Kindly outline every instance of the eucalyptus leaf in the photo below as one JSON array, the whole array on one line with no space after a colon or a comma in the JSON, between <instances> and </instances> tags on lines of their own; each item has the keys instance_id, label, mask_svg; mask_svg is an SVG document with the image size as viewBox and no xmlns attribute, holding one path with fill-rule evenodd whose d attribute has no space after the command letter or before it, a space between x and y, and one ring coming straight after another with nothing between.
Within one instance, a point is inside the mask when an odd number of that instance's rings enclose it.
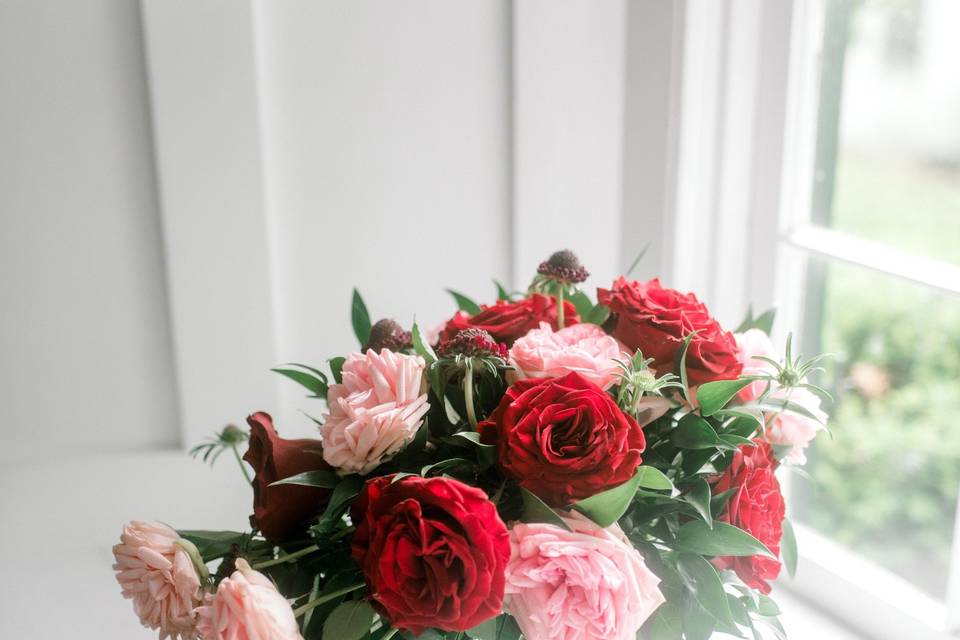
<instances>
[{"instance_id":1,"label":"eucalyptus leaf","mask_svg":"<svg viewBox=\"0 0 960 640\"><path fill-rule=\"evenodd\" d=\"M481 313L482 309L478 304L468 297L452 289L446 289L446 292L450 294L455 300L458 306L458 308L471 316Z\"/></svg>"},{"instance_id":2,"label":"eucalyptus leaf","mask_svg":"<svg viewBox=\"0 0 960 640\"><path fill-rule=\"evenodd\" d=\"M322 640L360 640L369 632L374 620L375 612L369 603L363 600L356 600L342 603L333 610L324 622Z\"/></svg>"},{"instance_id":3,"label":"eucalyptus leaf","mask_svg":"<svg viewBox=\"0 0 960 640\"><path fill-rule=\"evenodd\" d=\"M700 412L703 416L709 416L723 408L736 396L739 391L753 382L749 379L739 379L737 380L724 380L707 382L700 385L697 390L696 395L699 404Z\"/></svg>"},{"instance_id":4,"label":"eucalyptus leaf","mask_svg":"<svg viewBox=\"0 0 960 640\"><path fill-rule=\"evenodd\" d=\"M528 490L521 487L520 491L521 493L524 509L522 521L529 523L542 523L551 524L560 527L569 531L569 527L556 512L547 505L537 496Z\"/></svg>"},{"instance_id":5,"label":"eucalyptus leaf","mask_svg":"<svg viewBox=\"0 0 960 640\"><path fill-rule=\"evenodd\" d=\"M315 470L298 474L273 482L268 486L274 486L287 484L323 488L334 488L339 484L340 478L335 472L327 470Z\"/></svg>"},{"instance_id":6,"label":"eucalyptus leaf","mask_svg":"<svg viewBox=\"0 0 960 640\"><path fill-rule=\"evenodd\" d=\"M352 296L351 315L352 326L356 337L361 346L365 345L368 341L371 328L372 327L369 313L365 304L358 290L354 287Z\"/></svg>"},{"instance_id":7,"label":"eucalyptus leaf","mask_svg":"<svg viewBox=\"0 0 960 640\"><path fill-rule=\"evenodd\" d=\"M677 547L679 551L711 556L746 556L761 555L773 558L774 556L765 545L744 530L726 523L715 521L712 528L700 520L695 520L682 525L679 529L677 535Z\"/></svg>"}]
</instances>

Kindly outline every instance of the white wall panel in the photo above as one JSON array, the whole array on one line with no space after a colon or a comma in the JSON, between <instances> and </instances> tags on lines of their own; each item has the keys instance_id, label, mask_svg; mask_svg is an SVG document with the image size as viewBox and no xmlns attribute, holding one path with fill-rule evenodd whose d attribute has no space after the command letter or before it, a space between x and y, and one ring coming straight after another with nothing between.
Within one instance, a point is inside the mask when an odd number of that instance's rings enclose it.
<instances>
[{"instance_id":1,"label":"white wall panel","mask_svg":"<svg viewBox=\"0 0 960 640\"><path fill-rule=\"evenodd\" d=\"M0 455L17 457L42 450L43 454L175 445L179 437L147 97L138 5L122 0L91 0L83 3L46 0L6 0L0 3L0 400L4 415Z\"/></svg>"},{"instance_id":2,"label":"white wall panel","mask_svg":"<svg viewBox=\"0 0 960 640\"><path fill-rule=\"evenodd\" d=\"M388 316L408 326L415 318L426 327L452 316L456 306L442 288L449 285L483 302L495 298L491 277L508 279L511 272L510 179L509 15L507 2L420 0L397 3L366 0L345 2L261 2L257 4L269 208L274 217L280 332L279 359L318 363L357 347L349 322L351 287L358 286L375 318ZM285 432L313 428L295 409L320 410L291 385L285 386Z\"/></svg>"}]
</instances>

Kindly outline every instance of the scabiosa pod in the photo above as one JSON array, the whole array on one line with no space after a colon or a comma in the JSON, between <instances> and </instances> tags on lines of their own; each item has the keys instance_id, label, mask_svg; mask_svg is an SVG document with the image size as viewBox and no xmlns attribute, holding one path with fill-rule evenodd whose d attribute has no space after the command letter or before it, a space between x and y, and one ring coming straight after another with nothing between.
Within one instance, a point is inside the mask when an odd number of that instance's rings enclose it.
<instances>
[{"instance_id":1,"label":"scabiosa pod","mask_svg":"<svg viewBox=\"0 0 960 640\"><path fill-rule=\"evenodd\" d=\"M575 253L568 249L564 249L553 253L548 259L540 263L537 270L537 274L530 286L530 292L545 293L556 297L558 312L558 329L565 328L564 299L576 292L576 285L580 284L586 280L590 275L580 262Z\"/></svg>"},{"instance_id":2,"label":"scabiosa pod","mask_svg":"<svg viewBox=\"0 0 960 640\"><path fill-rule=\"evenodd\" d=\"M438 364L444 378L455 381L462 385L464 396L464 403L470 425L475 429L478 423L475 398L477 384L482 376L497 378L505 371L510 368L507 362L508 352L505 344L496 342L489 332L481 329L472 328L459 331L456 335L441 342L437 348Z\"/></svg>"}]
</instances>

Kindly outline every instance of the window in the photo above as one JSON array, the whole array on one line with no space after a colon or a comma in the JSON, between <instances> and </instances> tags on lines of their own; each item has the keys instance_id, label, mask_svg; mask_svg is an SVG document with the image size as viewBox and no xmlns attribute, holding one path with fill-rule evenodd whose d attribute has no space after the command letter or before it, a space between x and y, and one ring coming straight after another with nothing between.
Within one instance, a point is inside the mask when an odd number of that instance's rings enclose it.
<instances>
[{"instance_id":1,"label":"window","mask_svg":"<svg viewBox=\"0 0 960 640\"><path fill-rule=\"evenodd\" d=\"M808 40L794 49L806 58L790 64L811 66L806 89L812 117L791 122L798 149L807 144L808 152L785 177L798 195L784 205L788 213L778 253L781 269L779 297L787 304L787 320L808 353L825 351L835 354L819 382L835 396L830 410L835 438L820 437L809 457L810 480L792 483L794 519L826 545L805 549L811 554L843 553L882 567L883 589L896 588L906 613L926 618L912 637L934 637L960 610L960 576L950 569L954 550L954 527L960 483L960 199L960 79L954 64L960 59L960 40L953 34L960 18L960 4L950 0L826 0L817 16L804 18L818 27L794 31ZM865 574L842 577L866 592L878 586Z\"/></svg>"}]
</instances>

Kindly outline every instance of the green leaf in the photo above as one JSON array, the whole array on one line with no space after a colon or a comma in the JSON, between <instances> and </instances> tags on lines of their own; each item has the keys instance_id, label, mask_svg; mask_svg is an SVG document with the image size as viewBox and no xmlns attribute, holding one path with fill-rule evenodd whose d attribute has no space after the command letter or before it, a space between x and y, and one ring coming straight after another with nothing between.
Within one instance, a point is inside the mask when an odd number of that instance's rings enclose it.
<instances>
[{"instance_id":1,"label":"green leaf","mask_svg":"<svg viewBox=\"0 0 960 640\"><path fill-rule=\"evenodd\" d=\"M350 475L343 478L332 491L327 505L316 526L320 532L330 532L339 523L344 513L354 498L359 494L364 482L358 475Z\"/></svg>"},{"instance_id":2,"label":"green leaf","mask_svg":"<svg viewBox=\"0 0 960 640\"><path fill-rule=\"evenodd\" d=\"M660 490L673 490L673 484L668 477L663 474L660 470L650 466L639 466L634 477L638 479L638 486L649 489Z\"/></svg>"},{"instance_id":3,"label":"green leaf","mask_svg":"<svg viewBox=\"0 0 960 640\"><path fill-rule=\"evenodd\" d=\"M352 305L351 312L352 326L356 337L361 346L365 345L368 341L371 328L371 322L368 310L358 290L354 287L352 297Z\"/></svg>"},{"instance_id":4,"label":"green leaf","mask_svg":"<svg viewBox=\"0 0 960 640\"><path fill-rule=\"evenodd\" d=\"M640 485L642 477L653 477L649 467L638 467L638 470L630 480L615 487L574 503L571 507L585 515L601 527L607 527L618 521L629 507Z\"/></svg>"},{"instance_id":5,"label":"green leaf","mask_svg":"<svg viewBox=\"0 0 960 640\"><path fill-rule=\"evenodd\" d=\"M712 530L713 520L711 510L711 491L708 483L703 479L699 477L696 481L691 491L684 496L684 499L696 509L703 519Z\"/></svg>"},{"instance_id":6,"label":"green leaf","mask_svg":"<svg viewBox=\"0 0 960 640\"><path fill-rule=\"evenodd\" d=\"M734 487L732 488L712 496L710 505L712 514L722 514L727 505L734 494L739 491L739 487Z\"/></svg>"},{"instance_id":7,"label":"green leaf","mask_svg":"<svg viewBox=\"0 0 960 640\"><path fill-rule=\"evenodd\" d=\"M431 472L435 472L443 470L452 469L458 467L468 467L475 466L474 462L465 458L458 458L448 458L421 468L420 475L426 477Z\"/></svg>"},{"instance_id":8,"label":"green leaf","mask_svg":"<svg viewBox=\"0 0 960 640\"><path fill-rule=\"evenodd\" d=\"M472 316L479 314L482 310L480 306L468 297L452 289L445 289L455 300L459 309Z\"/></svg>"},{"instance_id":9,"label":"green leaf","mask_svg":"<svg viewBox=\"0 0 960 640\"><path fill-rule=\"evenodd\" d=\"M679 605L669 601L662 604L646 622L643 626L638 636L638 640L682 640L683 630L683 612Z\"/></svg>"},{"instance_id":10,"label":"green leaf","mask_svg":"<svg viewBox=\"0 0 960 640\"><path fill-rule=\"evenodd\" d=\"M776 308L771 308L756 318L753 317L752 306L748 310L745 318L734 331L736 333L742 333L750 329L758 329L769 335L771 332L776 313Z\"/></svg>"},{"instance_id":11,"label":"green leaf","mask_svg":"<svg viewBox=\"0 0 960 640\"><path fill-rule=\"evenodd\" d=\"M583 291L578 290L568 298L575 306L577 314L583 319L587 318L594 308L594 304L590 299Z\"/></svg>"},{"instance_id":12,"label":"green leaf","mask_svg":"<svg viewBox=\"0 0 960 640\"><path fill-rule=\"evenodd\" d=\"M678 354L677 363L681 384L681 390L684 397L690 406L694 405L690 392L686 367L686 356L690 344L697 331L693 331L684 338L682 347Z\"/></svg>"},{"instance_id":13,"label":"green leaf","mask_svg":"<svg viewBox=\"0 0 960 640\"><path fill-rule=\"evenodd\" d=\"M671 442L677 447L685 449L698 449L727 448L726 444L721 441L713 427L703 418L692 413L684 416L670 435Z\"/></svg>"},{"instance_id":14,"label":"green leaf","mask_svg":"<svg viewBox=\"0 0 960 640\"><path fill-rule=\"evenodd\" d=\"M682 525L679 529L677 535L677 547L679 551L711 556L743 556L762 555L770 557L774 557L767 547L753 536L739 528L726 523L715 521L712 529L704 522L700 520L695 520Z\"/></svg>"},{"instance_id":15,"label":"green leaf","mask_svg":"<svg viewBox=\"0 0 960 640\"><path fill-rule=\"evenodd\" d=\"M817 422L823 424L822 420L805 407L797 403L787 400L771 399L767 402L763 403L753 403L743 406L745 407L756 408L766 412L781 413L788 411L804 416Z\"/></svg>"},{"instance_id":16,"label":"green leaf","mask_svg":"<svg viewBox=\"0 0 960 640\"><path fill-rule=\"evenodd\" d=\"M747 379L739 379L737 380L726 380L707 382L698 387L696 394L700 409L700 413L704 416L709 416L721 409L742 389L754 381Z\"/></svg>"},{"instance_id":17,"label":"green leaf","mask_svg":"<svg viewBox=\"0 0 960 640\"><path fill-rule=\"evenodd\" d=\"M467 635L474 640L498 640L499 616L495 616L472 628L467 630Z\"/></svg>"},{"instance_id":18,"label":"green leaf","mask_svg":"<svg viewBox=\"0 0 960 640\"><path fill-rule=\"evenodd\" d=\"M760 425L754 416L750 415L745 417L737 417L726 424L723 430L723 434L728 435L736 435L745 438L751 438L757 431Z\"/></svg>"},{"instance_id":19,"label":"green leaf","mask_svg":"<svg viewBox=\"0 0 960 640\"><path fill-rule=\"evenodd\" d=\"M308 373L293 369L272 368L272 371L288 378L298 383L313 393L314 397L326 398L328 387L327 382ZM294 366L303 366L301 365L291 365Z\"/></svg>"},{"instance_id":20,"label":"green leaf","mask_svg":"<svg viewBox=\"0 0 960 640\"><path fill-rule=\"evenodd\" d=\"M599 326L604 324L610 315L610 309L604 305L597 303L583 320L586 323L594 324Z\"/></svg>"},{"instance_id":21,"label":"green leaf","mask_svg":"<svg viewBox=\"0 0 960 640\"><path fill-rule=\"evenodd\" d=\"M327 488L334 488L339 484L340 478L335 472L327 470L315 470L302 473L273 482L269 486L288 484L312 487Z\"/></svg>"},{"instance_id":22,"label":"green leaf","mask_svg":"<svg viewBox=\"0 0 960 640\"><path fill-rule=\"evenodd\" d=\"M569 527L560 517L556 512L547 505L537 496L531 492L521 487L520 490L524 508L522 521L528 523L544 523L554 525L570 531Z\"/></svg>"},{"instance_id":23,"label":"green leaf","mask_svg":"<svg viewBox=\"0 0 960 640\"><path fill-rule=\"evenodd\" d=\"M343 357L336 357L328 360L332 375L336 383L341 384L342 382L342 369L346 359Z\"/></svg>"},{"instance_id":24,"label":"green leaf","mask_svg":"<svg viewBox=\"0 0 960 640\"><path fill-rule=\"evenodd\" d=\"M797 566L798 557L796 536L791 521L785 518L782 522L782 527L783 533L781 541L781 555L788 574L791 578L795 577Z\"/></svg>"},{"instance_id":25,"label":"green leaf","mask_svg":"<svg viewBox=\"0 0 960 640\"><path fill-rule=\"evenodd\" d=\"M415 352L423 357L428 364L438 361L437 355L424 336L423 337L422 331L415 321L411 330L412 340Z\"/></svg>"},{"instance_id":26,"label":"green leaf","mask_svg":"<svg viewBox=\"0 0 960 640\"><path fill-rule=\"evenodd\" d=\"M629 277L635 269L639 264L644 256L647 252L650 246L649 241L641 250L632 262L624 275Z\"/></svg>"},{"instance_id":27,"label":"green leaf","mask_svg":"<svg viewBox=\"0 0 960 640\"><path fill-rule=\"evenodd\" d=\"M502 283L495 279L493 281L496 287L497 291L497 300L511 301L511 295L507 290Z\"/></svg>"},{"instance_id":28,"label":"green leaf","mask_svg":"<svg viewBox=\"0 0 960 640\"><path fill-rule=\"evenodd\" d=\"M360 640L369 632L374 620L375 612L367 602L362 600L342 602L331 612L324 623L322 636L323 640Z\"/></svg>"},{"instance_id":29,"label":"green leaf","mask_svg":"<svg viewBox=\"0 0 960 640\"><path fill-rule=\"evenodd\" d=\"M734 622L730 609L723 584L718 573L711 563L700 555L687 553L681 553L677 559L677 569L687 587L701 606L716 619L732 626Z\"/></svg>"},{"instance_id":30,"label":"green leaf","mask_svg":"<svg viewBox=\"0 0 960 640\"><path fill-rule=\"evenodd\" d=\"M249 537L245 533L230 531L186 530L177 530L179 535L193 544L206 562L229 553L234 544L241 544Z\"/></svg>"}]
</instances>

